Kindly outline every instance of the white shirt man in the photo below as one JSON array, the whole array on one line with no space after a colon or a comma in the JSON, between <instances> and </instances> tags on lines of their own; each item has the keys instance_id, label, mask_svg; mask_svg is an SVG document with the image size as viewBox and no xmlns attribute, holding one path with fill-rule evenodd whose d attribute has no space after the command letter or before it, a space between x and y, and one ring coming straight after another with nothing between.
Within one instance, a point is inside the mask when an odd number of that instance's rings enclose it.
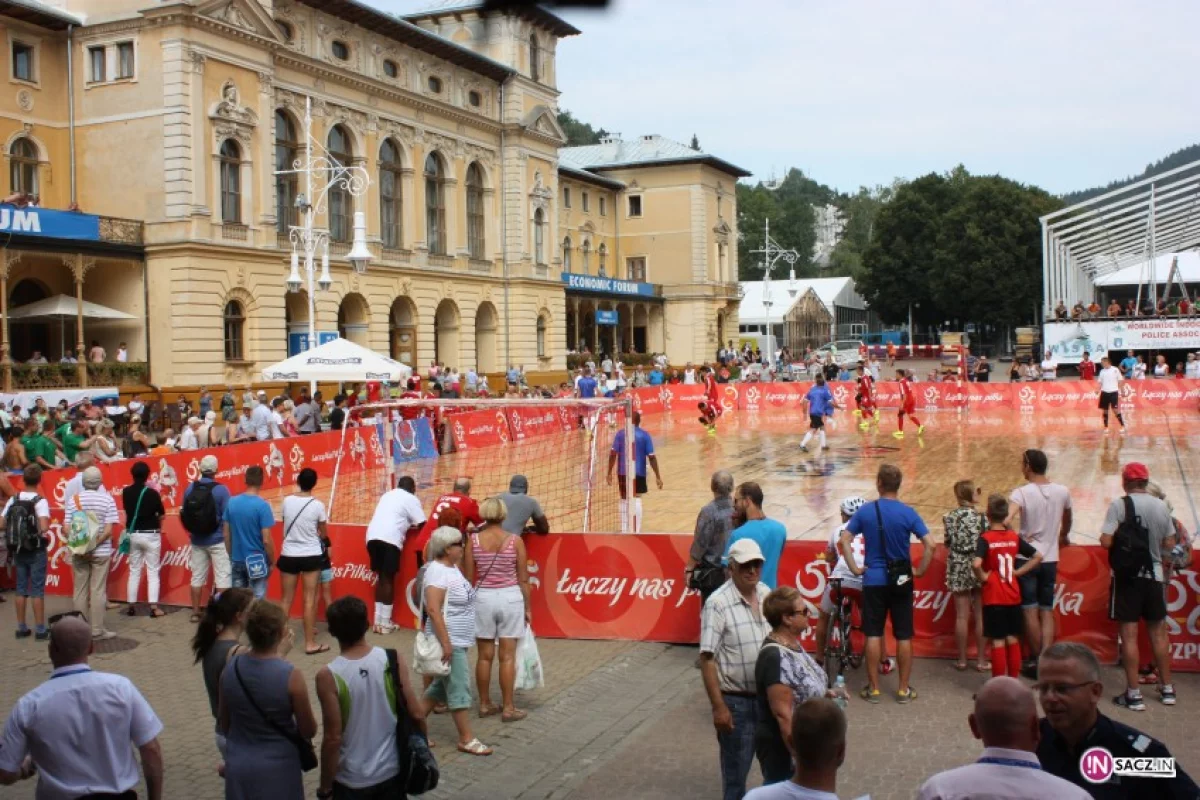
<instances>
[{"instance_id":1,"label":"white shirt man","mask_svg":"<svg viewBox=\"0 0 1200 800\"><path fill-rule=\"evenodd\" d=\"M281 439L286 437L283 427L283 418L278 409L282 404L271 409L270 414L270 437L273 439Z\"/></svg>"},{"instance_id":2,"label":"white shirt man","mask_svg":"<svg viewBox=\"0 0 1200 800\"><path fill-rule=\"evenodd\" d=\"M272 412L269 406L261 399L253 408L251 415L251 421L254 426L255 435L255 439L259 441L264 441L272 438Z\"/></svg>"},{"instance_id":3,"label":"white shirt man","mask_svg":"<svg viewBox=\"0 0 1200 800\"><path fill-rule=\"evenodd\" d=\"M116 354L116 358L117 362L122 363L128 363L128 352L126 347L122 345L118 349Z\"/></svg>"},{"instance_id":4,"label":"white shirt man","mask_svg":"<svg viewBox=\"0 0 1200 800\"><path fill-rule=\"evenodd\" d=\"M420 502L414 493L415 483L410 476L402 476L398 481L399 487L382 494L366 531L366 543L372 569L379 577L376 587L376 599L373 629L378 633L387 633L394 629L392 618L394 577L399 570L399 561L408 529L425 523L426 518Z\"/></svg>"},{"instance_id":5,"label":"white shirt man","mask_svg":"<svg viewBox=\"0 0 1200 800\"><path fill-rule=\"evenodd\" d=\"M1192 379L1200 379L1200 360L1192 353L1188 353L1185 368L1185 378Z\"/></svg>"},{"instance_id":6,"label":"white shirt man","mask_svg":"<svg viewBox=\"0 0 1200 800\"><path fill-rule=\"evenodd\" d=\"M182 432L178 446L179 451L185 451L196 450L200 448L199 437L199 429L201 425L201 419L193 417L188 420L187 425Z\"/></svg>"},{"instance_id":7,"label":"white shirt man","mask_svg":"<svg viewBox=\"0 0 1200 800\"><path fill-rule=\"evenodd\" d=\"M1048 350L1046 357L1041 363L1041 379L1044 381L1054 381L1056 378L1057 368L1057 364Z\"/></svg>"},{"instance_id":8,"label":"white shirt man","mask_svg":"<svg viewBox=\"0 0 1200 800\"><path fill-rule=\"evenodd\" d=\"M689 363L684 372L683 384L688 385L692 385L696 383L695 368Z\"/></svg>"},{"instance_id":9,"label":"white shirt man","mask_svg":"<svg viewBox=\"0 0 1200 800\"><path fill-rule=\"evenodd\" d=\"M1099 390L1103 393L1114 393L1119 392L1120 381L1123 377L1121 371L1118 367L1111 365L1100 370L1098 374Z\"/></svg>"}]
</instances>

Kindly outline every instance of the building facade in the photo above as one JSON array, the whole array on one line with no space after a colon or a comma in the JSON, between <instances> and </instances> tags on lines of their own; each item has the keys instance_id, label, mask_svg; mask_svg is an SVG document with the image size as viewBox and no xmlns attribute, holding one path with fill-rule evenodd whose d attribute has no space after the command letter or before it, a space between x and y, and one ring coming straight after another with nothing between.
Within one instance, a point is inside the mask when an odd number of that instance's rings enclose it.
<instances>
[{"instance_id":1,"label":"building facade","mask_svg":"<svg viewBox=\"0 0 1200 800\"><path fill-rule=\"evenodd\" d=\"M490 372L518 363L531 373L560 371L585 330L580 315L602 306L619 312L617 325L600 325L614 349L663 350L674 360L701 360L715 347L721 325L736 325L734 180L744 172L702 153L677 163L619 163L562 149L565 139L557 121L557 42L579 31L542 9L486 14L476 6L397 18L351 0L215 0L147 5L139 0L58 0L52 5L0 0L0 17L10 50L10 96L0 98L0 128L13 196L137 226L129 241L84 245L12 236L7 245L1 293L9 306L61 293L128 313L132 324L77 319L70 333L3 329L5 361L25 361L36 339L56 361L65 343L98 340L110 353L127 341L131 361L147 362L150 381L161 387L253 383L262 369L300 348L309 328L309 296L286 285L299 194L316 204L318 225L328 230L331 286L310 298L319 337L335 333L419 367L433 362ZM363 194L337 184L326 194L311 192L294 167L310 146L316 155L363 170L370 179ZM371 261L362 275L347 262L354 212L365 212ZM626 278L616 292L575 290L570 275L599 276L601 269Z\"/></svg>"}]
</instances>

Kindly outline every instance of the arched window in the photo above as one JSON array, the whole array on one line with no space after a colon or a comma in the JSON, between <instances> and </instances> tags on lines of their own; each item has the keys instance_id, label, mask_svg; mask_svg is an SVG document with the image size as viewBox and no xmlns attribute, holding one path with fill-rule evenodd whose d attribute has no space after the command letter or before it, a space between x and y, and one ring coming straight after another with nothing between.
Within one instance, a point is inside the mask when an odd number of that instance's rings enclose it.
<instances>
[{"instance_id":1,"label":"arched window","mask_svg":"<svg viewBox=\"0 0 1200 800\"><path fill-rule=\"evenodd\" d=\"M472 163L468 168L466 175L466 203L468 246L470 257L474 259L481 260L485 258L485 220L482 170L477 163Z\"/></svg>"},{"instance_id":2,"label":"arched window","mask_svg":"<svg viewBox=\"0 0 1200 800\"><path fill-rule=\"evenodd\" d=\"M436 153L432 153L425 159L424 170L427 237L429 252L436 255L445 255L447 251L445 224L444 172L441 161Z\"/></svg>"},{"instance_id":3,"label":"arched window","mask_svg":"<svg viewBox=\"0 0 1200 800\"><path fill-rule=\"evenodd\" d=\"M581 255L583 274L590 274L590 253L591 249L590 240L585 239L581 246Z\"/></svg>"},{"instance_id":4,"label":"arched window","mask_svg":"<svg viewBox=\"0 0 1200 800\"><path fill-rule=\"evenodd\" d=\"M239 361L244 360L244 337L245 315L242 304L236 300L231 300L226 305L224 311L224 348L226 361Z\"/></svg>"},{"instance_id":5,"label":"arched window","mask_svg":"<svg viewBox=\"0 0 1200 800\"><path fill-rule=\"evenodd\" d=\"M568 236L563 239L563 270L567 272L571 272L572 255L571 257L572 243L571 238Z\"/></svg>"},{"instance_id":6,"label":"arched window","mask_svg":"<svg viewBox=\"0 0 1200 800\"><path fill-rule=\"evenodd\" d=\"M539 265L545 265L544 250L544 230L545 216L543 210L539 208L535 210L533 221L534 225L534 251L535 263Z\"/></svg>"},{"instance_id":7,"label":"arched window","mask_svg":"<svg viewBox=\"0 0 1200 800\"><path fill-rule=\"evenodd\" d=\"M330 240L340 242L349 242L351 235L352 199L346 188L335 182L328 193L328 208ZM328 135L327 148L330 158L339 166L349 166L352 161L351 147L349 135L341 125L335 125Z\"/></svg>"},{"instance_id":8,"label":"arched window","mask_svg":"<svg viewBox=\"0 0 1200 800\"><path fill-rule=\"evenodd\" d=\"M225 140L221 146L219 156L220 168L221 215L222 223L242 223L241 211L240 178L241 160L239 146L232 140Z\"/></svg>"},{"instance_id":9,"label":"arched window","mask_svg":"<svg viewBox=\"0 0 1200 800\"><path fill-rule=\"evenodd\" d=\"M547 356L546 344L547 322L545 315L539 315L537 321L536 333L537 355L540 359Z\"/></svg>"},{"instance_id":10,"label":"arched window","mask_svg":"<svg viewBox=\"0 0 1200 800\"><path fill-rule=\"evenodd\" d=\"M398 248L402 246L402 203L401 180L401 159L399 150L391 139L386 139L381 147L379 163L381 235L383 247Z\"/></svg>"},{"instance_id":11,"label":"arched window","mask_svg":"<svg viewBox=\"0 0 1200 800\"><path fill-rule=\"evenodd\" d=\"M607 249L606 245L602 243L597 250L599 262L598 273L601 276L607 276L606 267L606 263Z\"/></svg>"},{"instance_id":12,"label":"arched window","mask_svg":"<svg viewBox=\"0 0 1200 800\"><path fill-rule=\"evenodd\" d=\"M540 81L540 48L537 40L536 35L531 34L529 44L530 70L530 78L535 81Z\"/></svg>"},{"instance_id":13,"label":"arched window","mask_svg":"<svg viewBox=\"0 0 1200 800\"><path fill-rule=\"evenodd\" d=\"M39 195L38 176L38 149L30 139L22 137L15 140L10 147L10 171L12 192L22 192L29 195Z\"/></svg>"},{"instance_id":14,"label":"arched window","mask_svg":"<svg viewBox=\"0 0 1200 800\"><path fill-rule=\"evenodd\" d=\"M275 170L293 170L298 153L299 145L296 139L296 129L291 117L285 111L277 110L274 117L275 127ZM298 190L298 175L289 173L276 176L277 232L287 235L290 226L298 225L298 213L294 203Z\"/></svg>"}]
</instances>

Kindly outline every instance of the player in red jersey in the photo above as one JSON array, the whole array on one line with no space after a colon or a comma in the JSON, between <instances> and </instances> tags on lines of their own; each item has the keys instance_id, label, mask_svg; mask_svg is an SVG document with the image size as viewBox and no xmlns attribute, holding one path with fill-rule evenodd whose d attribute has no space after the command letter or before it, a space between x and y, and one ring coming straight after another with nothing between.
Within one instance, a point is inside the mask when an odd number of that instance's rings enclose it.
<instances>
[{"instance_id":1,"label":"player in red jersey","mask_svg":"<svg viewBox=\"0 0 1200 800\"><path fill-rule=\"evenodd\" d=\"M448 509L456 509L459 515L457 527L465 534L473 527L482 525L483 521L476 501L470 497L471 481L466 477L460 477L455 480L452 492L439 496L435 502L427 519L416 538L417 552L422 554L434 530L443 524L442 519Z\"/></svg>"},{"instance_id":2,"label":"player in red jersey","mask_svg":"<svg viewBox=\"0 0 1200 800\"><path fill-rule=\"evenodd\" d=\"M859 425L860 429L866 431L872 421L879 422L879 413L876 403L874 381L873 377L867 370L864 361L859 361L857 366L856 399L857 407L854 415L861 418Z\"/></svg>"},{"instance_id":3,"label":"player in red jersey","mask_svg":"<svg viewBox=\"0 0 1200 800\"><path fill-rule=\"evenodd\" d=\"M992 675L1019 678L1021 664L1020 638L1023 630L1023 617L1019 579L1041 563L1041 554L1005 524L1009 508L1007 496L993 493L988 499L987 516L989 527L978 539L973 566L976 576L982 584L983 618L984 635L992 641ZM1018 559L1026 559L1017 567Z\"/></svg>"},{"instance_id":4,"label":"player in red jersey","mask_svg":"<svg viewBox=\"0 0 1200 800\"><path fill-rule=\"evenodd\" d=\"M709 435L716 435L716 420L724 413L719 397L719 389L714 372L711 367L705 366L701 368L703 384L705 388L705 399L697 404L701 414L699 422L707 427Z\"/></svg>"},{"instance_id":5,"label":"player in red jersey","mask_svg":"<svg viewBox=\"0 0 1200 800\"><path fill-rule=\"evenodd\" d=\"M916 401L915 395L913 390L910 371L899 368L896 371L899 380L900 398L901 407L898 413L898 430L893 433L894 438L903 438L905 416L909 417L917 426L917 432L918 436L923 433L924 427L918 418L914 416Z\"/></svg>"}]
</instances>

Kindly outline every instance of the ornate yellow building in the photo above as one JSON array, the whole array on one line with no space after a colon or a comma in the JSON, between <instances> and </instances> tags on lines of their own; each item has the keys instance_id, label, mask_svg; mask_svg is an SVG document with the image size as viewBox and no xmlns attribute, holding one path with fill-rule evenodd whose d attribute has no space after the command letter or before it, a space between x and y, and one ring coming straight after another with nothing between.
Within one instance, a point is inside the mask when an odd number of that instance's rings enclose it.
<instances>
[{"instance_id":1,"label":"ornate yellow building","mask_svg":"<svg viewBox=\"0 0 1200 800\"><path fill-rule=\"evenodd\" d=\"M580 341L607 349L664 351L675 361L711 359L719 340L737 329L735 192L739 168L660 137L566 149L557 120L557 41L580 32L543 9L488 14L473 6L397 19L354 0L218 0L148 4L143 0L0 0L0 20L9 50L9 93L0 95L0 133L11 192L40 196L41 232L6 227L1 206L0 297L10 309L63 293L77 302L78 316L61 322L4 320L0 347L8 383L35 349L56 362L63 350L96 340L112 354L126 341L131 362L148 362L150 382L163 387L252 382L261 368L286 357L308 330L309 298L285 287L303 179L286 171L305 153L305 101L312 101L312 147L371 176L365 195L335 187L319 210L318 224L330 230L331 287L313 296L317 333L340 335L418 366L432 361L489 372L520 363L530 372L560 371ZM365 212L372 262L362 275L347 263L354 211ZM125 313L129 320L92 321L90 302ZM78 369L80 381L112 379Z\"/></svg>"}]
</instances>

